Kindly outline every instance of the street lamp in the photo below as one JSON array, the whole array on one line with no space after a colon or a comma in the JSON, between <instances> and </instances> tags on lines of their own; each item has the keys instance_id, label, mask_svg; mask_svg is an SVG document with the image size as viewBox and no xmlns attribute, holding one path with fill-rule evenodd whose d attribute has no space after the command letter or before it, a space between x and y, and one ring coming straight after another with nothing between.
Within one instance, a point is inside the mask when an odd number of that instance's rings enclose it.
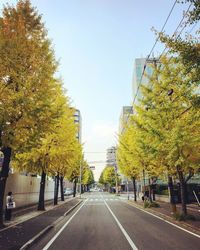
<instances>
[{"instance_id":1,"label":"street lamp","mask_svg":"<svg viewBox=\"0 0 200 250\"><path fill-rule=\"evenodd\" d=\"M116 185L115 190L116 188L116 194L118 194L118 178L117 167L115 163L114 165L115 173L116 181Z\"/></svg>"},{"instance_id":2,"label":"street lamp","mask_svg":"<svg viewBox=\"0 0 200 250\"><path fill-rule=\"evenodd\" d=\"M80 197L81 199L82 186L81 188L82 183L81 185L82 177L82 168L81 159L80 161Z\"/></svg>"}]
</instances>

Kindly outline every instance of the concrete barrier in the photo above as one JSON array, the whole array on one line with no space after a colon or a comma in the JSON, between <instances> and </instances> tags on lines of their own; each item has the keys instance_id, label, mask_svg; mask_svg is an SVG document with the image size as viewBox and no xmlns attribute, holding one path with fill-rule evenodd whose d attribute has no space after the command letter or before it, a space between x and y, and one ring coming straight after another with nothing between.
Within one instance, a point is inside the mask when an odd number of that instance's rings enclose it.
<instances>
[{"instance_id":1,"label":"concrete barrier","mask_svg":"<svg viewBox=\"0 0 200 250\"><path fill-rule=\"evenodd\" d=\"M38 202L39 196L40 182L40 178L36 177L21 175L18 173L13 173L15 174L10 174L7 180L5 196L5 199L7 194L10 190L13 194L14 200L16 202L16 206L17 208L35 204ZM53 199L54 195L54 181L52 180L46 180L45 193L45 200L48 200ZM64 186L69 187L73 186L71 182L65 181L65 182Z\"/></svg>"}]
</instances>

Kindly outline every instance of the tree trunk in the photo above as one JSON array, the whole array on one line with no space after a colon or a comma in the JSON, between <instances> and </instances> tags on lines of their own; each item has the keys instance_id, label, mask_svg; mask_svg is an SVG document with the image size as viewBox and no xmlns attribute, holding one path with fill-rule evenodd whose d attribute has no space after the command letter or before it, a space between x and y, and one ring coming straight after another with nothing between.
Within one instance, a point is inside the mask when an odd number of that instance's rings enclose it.
<instances>
[{"instance_id":1,"label":"tree trunk","mask_svg":"<svg viewBox=\"0 0 200 250\"><path fill-rule=\"evenodd\" d=\"M149 186L148 184L149 190L149 200L152 204L152 191L151 187L150 178L149 179Z\"/></svg>"},{"instance_id":2,"label":"tree trunk","mask_svg":"<svg viewBox=\"0 0 200 250\"><path fill-rule=\"evenodd\" d=\"M4 158L1 172L0 173L0 228L4 227L3 222L3 213L4 203L3 205L5 191L6 183L9 173L9 166L11 158L11 154L12 150L10 147L5 147L7 148L3 148L2 151L4 155ZM11 191L13 190L8 190Z\"/></svg>"},{"instance_id":3,"label":"tree trunk","mask_svg":"<svg viewBox=\"0 0 200 250\"><path fill-rule=\"evenodd\" d=\"M174 214L176 213L176 204L174 190L173 180L171 176L168 175L168 186L169 190L170 202L173 215Z\"/></svg>"},{"instance_id":4,"label":"tree trunk","mask_svg":"<svg viewBox=\"0 0 200 250\"><path fill-rule=\"evenodd\" d=\"M152 197L153 201L157 200L155 198L155 194L154 185L152 188Z\"/></svg>"},{"instance_id":5,"label":"tree trunk","mask_svg":"<svg viewBox=\"0 0 200 250\"><path fill-rule=\"evenodd\" d=\"M57 205L58 203L58 197L59 183L59 173L56 177L55 175L55 181L54 196L54 205Z\"/></svg>"},{"instance_id":6,"label":"tree trunk","mask_svg":"<svg viewBox=\"0 0 200 250\"><path fill-rule=\"evenodd\" d=\"M73 197L77 196L76 195L77 182L77 178L74 179L73 192Z\"/></svg>"},{"instance_id":7,"label":"tree trunk","mask_svg":"<svg viewBox=\"0 0 200 250\"><path fill-rule=\"evenodd\" d=\"M182 212L182 213L185 217L187 214L186 199L186 195L185 190L186 192L185 185L186 185L182 170L181 169L180 167L177 167L177 170L180 183L181 196Z\"/></svg>"},{"instance_id":8,"label":"tree trunk","mask_svg":"<svg viewBox=\"0 0 200 250\"><path fill-rule=\"evenodd\" d=\"M61 201L64 201L64 195L63 182L63 176L61 176L60 179L60 187L61 197Z\"/></svg>"},{"instance_id":9,"label":"tree trunk","mask_svg":"<svg viewBox=\"0 0 200 250\"><path fill-rule=\"evenodd\" d=\"M45 204L44 199L45 201L44 197L45 199L45 186L46 178L46 174L43 170L42 172L40 186L39 200L38 205L38 210L40 211L44 211L45 209Z\"/></svg>"},{"instance_id":10,"label":"tree trunk","mask_svg":"<svg viewBox=\"0 0 200 250\"><path fill-rule=\"evenodd\" d=\"M134 198L135 203L137 200L137 196L136 192L137 192L136 188L136 184L135 177L132 178L133 184Z\"/></svg>"}]
</instances>

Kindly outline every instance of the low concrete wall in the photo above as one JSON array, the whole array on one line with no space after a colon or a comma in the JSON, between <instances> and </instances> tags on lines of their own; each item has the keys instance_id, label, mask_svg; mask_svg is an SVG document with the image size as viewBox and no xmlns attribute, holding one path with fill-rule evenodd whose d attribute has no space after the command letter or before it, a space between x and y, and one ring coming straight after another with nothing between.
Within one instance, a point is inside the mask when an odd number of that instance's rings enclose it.
<instances>
[{"instance_id":1,"label":"low concrete wall","mask_svg":"<svg viewBox=\"0 0 200 250\"><path fill-rule=\"evenodd\" d=\"M169 196L165 195L157 195L156 193L155 197L157 201L170 202Z\"/></svg>"},{"instance_id":2,"label":"low concrete wall","mask_svg":"<svg viewBox=\"0 0 200 250\"><path fill-rule=\"evenodd\" d=\"M40 178L28 176L21 175L18 173L13 173L15 174L10 174L7 180L5 195L4 199L10 190L13 194L14 200L16 203L16 207L21 207L37 203L39 198L40 180ZM45 195L45 200L53 199L54 195L54 181L52 180L46 180ZM67 181L65 181L64 187L70 187L73 185Z\"/></svg>"}]
</instances>

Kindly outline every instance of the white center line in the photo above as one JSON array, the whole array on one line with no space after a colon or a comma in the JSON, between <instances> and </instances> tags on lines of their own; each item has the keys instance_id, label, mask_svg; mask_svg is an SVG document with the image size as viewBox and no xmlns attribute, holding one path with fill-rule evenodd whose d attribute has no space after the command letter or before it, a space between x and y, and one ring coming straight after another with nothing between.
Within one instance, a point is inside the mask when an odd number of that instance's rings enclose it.
<instances>
[{"instance_id":1,"label":"white center line","mask_svg":"<svg viewBox=\"0 0 200 250\"><path fill-rule=\"evenodd\" d=\"M67 226L70 222L80 210L85 204L87 202L87 198L84 202L79 208L70 218L57 233L48 243L43 249L44 250L50 249L49 248L56 239Z\"/></svg>"},{"instance_id":2,"label":"white center line","mask_svg":"<svg viewBox=\"0 0 200 250\"><path fill-rule=\"evenodd\" d=\"M106 201L104 199L104 202L110 212L114 218L122 232L130 245L133 250L138 250L138 249L130 237L121 224L115 215L110 208Z\"/></svg>"}]
</instances>

